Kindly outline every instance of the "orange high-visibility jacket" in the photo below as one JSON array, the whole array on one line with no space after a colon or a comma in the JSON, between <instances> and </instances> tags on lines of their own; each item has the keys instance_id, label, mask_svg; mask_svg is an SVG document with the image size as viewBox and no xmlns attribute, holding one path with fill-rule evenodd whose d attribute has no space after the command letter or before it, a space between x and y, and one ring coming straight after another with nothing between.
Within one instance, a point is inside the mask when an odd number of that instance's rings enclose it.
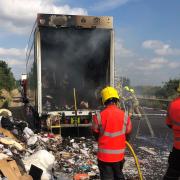
<instances>
[{"instance_id":1,"label":"orange high-visibility jacket","mask_svg":"<svg viewBox=\"0 0 180 180\"><path fill-rule=\"evenodd\" d=\"M131 121L127 114L116 106L117 105L108 105L104 110L99 113L96 114L98 115L93 116L93 120L92 129L95 133L99 133L98 144L98 152L97 156L99 160L106 162L116 162L120 161L124 159L125 145L125 143L126 139L125 134L129 134L131 132L132 126Z\"/></svg>"},{"instance_id":2,"label":"orange high-visibility jacket","mask_svg":"<svg viewBox=\"0 0 180 180\"><path fill-rule=\"evenodd\" d=\"M180 97L179 97L175 99L170 103L170 104L168 108L168 111L166 120L166 124L170 126L172 126L174 137L174 142L173 146L177 149L180 149Z\"/></svg>"}]
</instances>

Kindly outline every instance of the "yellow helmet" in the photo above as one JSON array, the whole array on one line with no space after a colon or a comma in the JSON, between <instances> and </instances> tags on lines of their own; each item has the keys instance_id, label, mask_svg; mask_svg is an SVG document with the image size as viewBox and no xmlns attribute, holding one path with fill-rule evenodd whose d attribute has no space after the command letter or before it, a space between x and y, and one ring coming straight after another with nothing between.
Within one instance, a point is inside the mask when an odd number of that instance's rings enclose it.
<instances>
[{"instance_id":1,"label":"yellow helmet","mask_svg":"<svg viewBox=\"0 0 180 180\"><path fill-rule=\"evenodd\" d=\"M136 92L133 90L135 89L130 88L132 89L128 90L132 93Z\"/></svg>"},{"instance_id":2,"label":"yellow helmet","mask_svg":"<svg viewBox=\"0 0 180 180\"><path fill-rule=\"evenodd\" d=\"M130 90L128 86L126 86L123 88L127 91L129 91Z\"/></svg>"},{"instance_id":3,"label":"yellow helmet","mask_svg":"<svg viewBox=\"0 0 180 180\"><path fill-rule=\"evenodd\" d=\"M119 100L119 96L117 90L114 88L109 86L105 88L101 91L101 94L102 99L103 105L108 99L115 98Z\"/></svg>"}]
</instances>

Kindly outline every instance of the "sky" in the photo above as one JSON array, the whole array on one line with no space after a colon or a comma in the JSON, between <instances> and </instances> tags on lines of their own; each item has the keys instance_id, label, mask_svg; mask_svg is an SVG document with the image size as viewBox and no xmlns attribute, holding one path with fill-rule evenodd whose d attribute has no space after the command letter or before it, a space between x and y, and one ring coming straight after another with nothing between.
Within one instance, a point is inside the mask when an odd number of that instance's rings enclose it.
<instances>
[{"instance_id":1,"label":"sky","mask_svg":"<svg viewBox=\"0 0 180 180\"><path fill-rule=\"evenodd\" d=\"M180 17L180 0L89 0L91 1L83 0L16 0L0 0L0 60L6 61L11 68L16 79L20 79L21 74L25 73L26 55L26 51L29 38L37 13L67 14L78 15L103 16L112 16L114 21L115 41L115 62L116 74L119 76L124 76L130 79L132 85L161 85L170 79L176 78L180 79L180 25L179 21Z\"/></svg>"}]
</instances>

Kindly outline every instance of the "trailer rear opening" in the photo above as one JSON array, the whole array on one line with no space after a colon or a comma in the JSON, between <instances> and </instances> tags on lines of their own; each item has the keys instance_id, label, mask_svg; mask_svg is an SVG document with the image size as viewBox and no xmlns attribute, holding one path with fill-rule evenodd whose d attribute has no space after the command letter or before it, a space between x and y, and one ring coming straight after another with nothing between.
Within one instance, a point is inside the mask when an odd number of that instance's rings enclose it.
<instances>
[{"instance_id":1,"label":"trailer rear opening","mask_svg":"<svg viewBox=\"0 0 180 180\"><path fill-rule=\"evenodd\" d=\"M92 116L96 111L101 109L100 92L104 87L109 85L114 86L114 41L113 18L109 16L102 16L98 17L92 16L64 15L56 14L38 14L37 17L36 23L32 32L33 32L32 44L27 51L27 61L26 65L27 73L27 80L28 84L27 91L28 105L32 111L32 118L37 119L36 117L41 120L35 120L35 122L41 122L41 128L44 121L47 121L47 126L52 128L67 127L86 127L91 126Z\"/></svg>"},{"instance_id":2,"label":"trailer rear opening","mask_svg":"<svg viewBox=\"0 0 180 180\"><path fill-rule=\"evenodd\" d=\"M99 90L110 82L110 67L109 63L110 55L110 43L111 34L109 30L105 29L87 29L67 28L63 28L41 27L39 28L41 39L41 66L42 88L42 110L46 111L48 107L50 111L74 109L74 103L73 88L76 88L77 108L80 109L86 108L91 109L96 109L99 105ZM47 107L47 99L51 102L51 106Z\"/></svg>"}]
</instances>

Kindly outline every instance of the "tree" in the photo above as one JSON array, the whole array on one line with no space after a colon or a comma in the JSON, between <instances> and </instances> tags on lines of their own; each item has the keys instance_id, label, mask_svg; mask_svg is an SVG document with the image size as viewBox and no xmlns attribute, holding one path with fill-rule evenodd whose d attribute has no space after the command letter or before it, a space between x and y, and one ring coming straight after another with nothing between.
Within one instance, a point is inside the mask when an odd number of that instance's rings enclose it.
<instances>
[{"instance_id":1,"label":"tree","mask_svg":"<svg viewBox=\"0 0 180 180\"><path fill-rule=\"evenodd\" d=\"M12 88L16 88L15 87L16 82L10 67L8 67L7 63L4 61L0 60L0 89L4 89L9 90L7 91L14 89Z\"/></svg>"},{"instance_id":2,"label":"tree","mask_svg":"<svg viewBox=\"0 0 180 180\"><path fill-rule=\"evenodd\" d=\"M159 97L170 99L174 98L176 96L177 92L178 91L176 91L180 81L179 79L171 79L167 82L165 82L163 87L156 92L156 96Z\"/></svg>"}]
</instances>

